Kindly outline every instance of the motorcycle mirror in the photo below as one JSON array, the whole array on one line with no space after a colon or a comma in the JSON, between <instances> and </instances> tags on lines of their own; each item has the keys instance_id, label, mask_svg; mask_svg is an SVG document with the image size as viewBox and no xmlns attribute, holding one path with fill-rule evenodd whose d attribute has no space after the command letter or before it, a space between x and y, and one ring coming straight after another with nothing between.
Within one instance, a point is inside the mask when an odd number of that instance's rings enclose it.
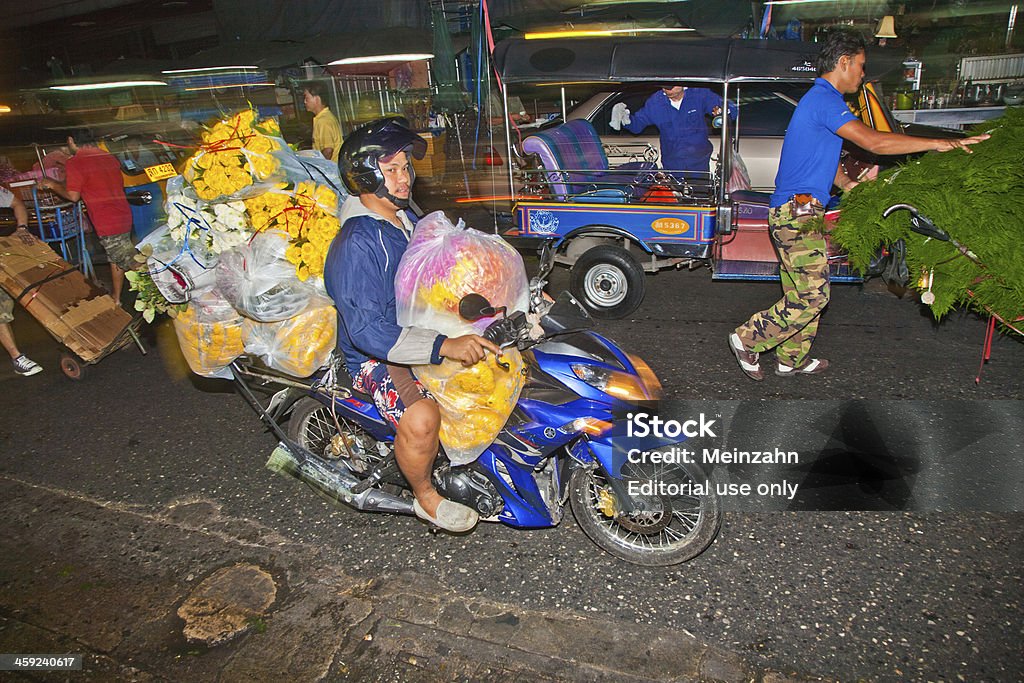
<instances>
[{"instance_id":1,"label":"motorcycle mirror","mask_svg":"<svg viewBox=\"0 0 1024 683\"><path fill-rule=\"evenodd\" d=\"M539 268L537 278L541 280L546 280L552 269L554 260L553 240L544 240L539 250Z\"/></svg>"},{"instance_id":2,"label":"motorcycle mirror","mask_svg":"<svg viewBox=\"0 0 1024 683\"><path fill-rule=\"evenodd\" d=\"M470 322L474 322L483 318L496 315L497 311L493 308L485 297L477 293L471 293L464 296L459 303L459 313L460 317Z\"/></svg>"}]
</instances>

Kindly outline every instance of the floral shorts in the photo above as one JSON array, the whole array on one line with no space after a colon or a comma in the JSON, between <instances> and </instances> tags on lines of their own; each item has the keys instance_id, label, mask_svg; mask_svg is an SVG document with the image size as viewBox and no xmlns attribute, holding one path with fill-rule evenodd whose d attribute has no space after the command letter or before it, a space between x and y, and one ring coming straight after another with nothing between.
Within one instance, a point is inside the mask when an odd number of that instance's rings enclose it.
<instances>
[{"instance_id":1,"label":"floral shorts","mask_svg":"<svg viewBox=\"0 0 1024 683\"><path fill-rule=\"evenodd\" d=\"M359 372L353 379L353 389L371 395L376 406L383 417L397 430L400 419L409 406L424 398L430 398L430 394L415 377L408 367L391 365L370 359L362 364Z\"/></svg>"},{"instance_id":2,"label":"floral shorts","mask_svg":"<svg viewBox=\"0 0 1024 683\"><path fill-rule=\"evenodd\" d=\"M3 289L0 289L0 324L9 323L13 321L13 315L14 303L13 298L6 293Z\"/></svg>"},{"instance_id":3,"label":"floral shorts","mask_svg":"<svg viewBox=\"0 0 1024 683\"><path fill-rule=\"evenodd\" d=\"M131 232L106 236L100 236L99 240L107 255L109 262L119 267L123 270L133 270L138 264L134 258L137 251L131 240Z\"/></svg>"}]
</instances>

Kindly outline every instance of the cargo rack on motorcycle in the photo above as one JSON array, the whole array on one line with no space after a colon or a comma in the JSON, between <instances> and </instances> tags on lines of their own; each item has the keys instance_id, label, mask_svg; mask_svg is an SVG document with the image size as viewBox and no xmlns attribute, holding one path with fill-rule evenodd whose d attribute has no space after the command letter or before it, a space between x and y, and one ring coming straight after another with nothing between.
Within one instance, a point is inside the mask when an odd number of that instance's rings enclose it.
<instances>
[{"instance_id":1,"label":"cargo rack on motorcycle","mask_svg":"<svg viewBox=\"0 0 1024 683\"><path fill-rule=\"evenodd\" d=\"M351 386L337 381L345 372L343 362L333 351L329 361L308 378L298 378L269 367L256 356L242 355L229 365L232 377L242 396L266 423L268 418L275 424L267 424L280 438L278 422L287 412L293 399L315 392L339 398L349 398L353 393ZM256 392L272 392L281 396L276 402L273 397L265 407L256 396ZM294 394L280 394L284 390L288 390Z\"/></svg>"}]
</instances>

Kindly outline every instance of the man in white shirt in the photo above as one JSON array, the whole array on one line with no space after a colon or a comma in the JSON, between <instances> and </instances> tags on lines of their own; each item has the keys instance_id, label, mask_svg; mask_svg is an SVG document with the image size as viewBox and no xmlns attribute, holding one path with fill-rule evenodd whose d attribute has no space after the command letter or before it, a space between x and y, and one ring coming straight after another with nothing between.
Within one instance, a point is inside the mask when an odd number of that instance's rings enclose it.
<instances>
[{"instance_id":1,"label":"man in white shirt","mask_svg":"<svg viewBox=\"0 0 1024 683\"><path fill-rule=\"evenodd\" d=\"M13 317L14 300L4 290L0 288L0 343L10 356L16 373L22 376L29 376L42 372L42 367L26 356L18 349L11 325ZM22 234L27 235L28 211L22 200L4 187L0 185L0 208L13 208L17 226L15 235Z\"/></svg>"}]
</instances>

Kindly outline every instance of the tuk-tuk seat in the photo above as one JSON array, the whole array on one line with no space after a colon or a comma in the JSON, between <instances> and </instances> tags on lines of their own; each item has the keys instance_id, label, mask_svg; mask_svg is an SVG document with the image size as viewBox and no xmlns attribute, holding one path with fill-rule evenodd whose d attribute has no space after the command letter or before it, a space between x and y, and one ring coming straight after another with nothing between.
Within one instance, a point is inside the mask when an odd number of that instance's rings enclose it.
<instances>
[{"instance_id":1,"label":"tuk-tuk seat","mask_svg":"<svg viewBox=\"0 0 1024 683\"><path fill-rule=\"evenodd\" d=\"M636 185L637 172L655 169L655 164L648 162L633 162L611 169L599 136L591 124L583 119L575 119L555 128L530 136L523 141L523 152L538 155L545 170L551 193L560 199L567 199L571 196L603 189L618 189L630 196L637 196L643 192L643 188Z\"/></svg>"},{"instance_id":2,"label":"tuk-tuk seat","mask_svg":"<svg viewBox=\"0 0 1024 683\"><path fill-rule=\"evenodd\" d=\"M771 193L760 192L749 190L736 190L729 195L734 208L733 212L736 217L743 220L764 222L768 220L769 204Z\"/></svg>"}]
</instances>

